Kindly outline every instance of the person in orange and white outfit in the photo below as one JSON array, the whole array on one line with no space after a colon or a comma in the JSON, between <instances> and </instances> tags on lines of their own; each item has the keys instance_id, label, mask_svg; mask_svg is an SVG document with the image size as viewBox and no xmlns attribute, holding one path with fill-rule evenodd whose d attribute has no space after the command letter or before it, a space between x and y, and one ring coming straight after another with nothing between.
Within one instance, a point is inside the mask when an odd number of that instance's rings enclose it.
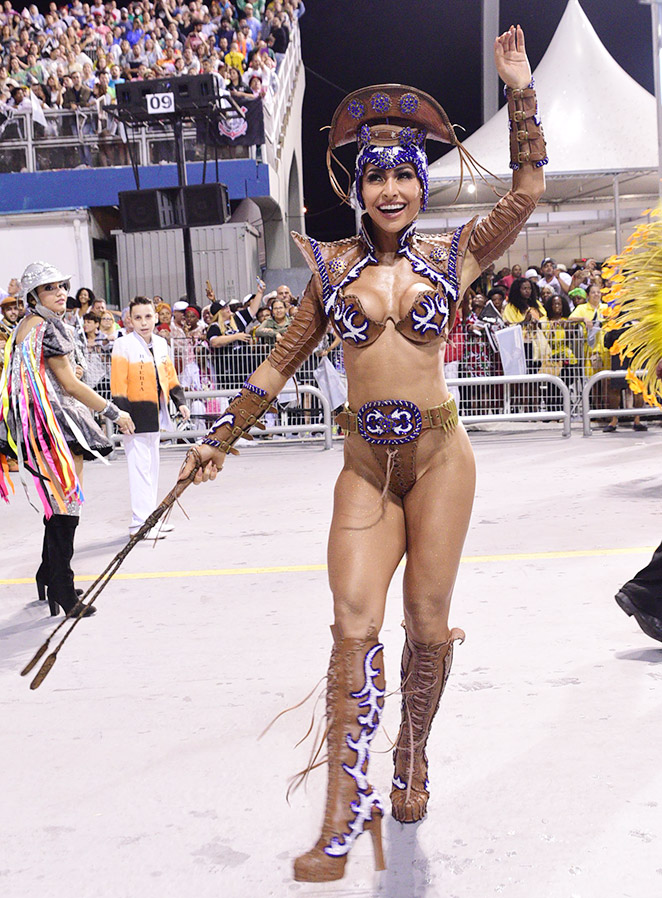
<instances>
[{"instance_id":1,"label":"person in orange and white outfit","mask_svg":"<svg viewBox=\"0 0 662 898\"><path fill-rule=\"evenodd\" d=\"M186 421L191 416L169 354L166 340L154 333L157 320L153 300L138 295L130 303L129 310L132 332L116 340L112 351L111 374L111 392L118 407L131 413L135 424L135 433L124 436L124 446L127 459L132 516L129 530L132 535L141 527L150 513L156 508L159 470L159 432L169 426L168 402L170 398ZM161 538L172 529L172 525L160 524L149 537Z\"/></svg>"}]
</instances>

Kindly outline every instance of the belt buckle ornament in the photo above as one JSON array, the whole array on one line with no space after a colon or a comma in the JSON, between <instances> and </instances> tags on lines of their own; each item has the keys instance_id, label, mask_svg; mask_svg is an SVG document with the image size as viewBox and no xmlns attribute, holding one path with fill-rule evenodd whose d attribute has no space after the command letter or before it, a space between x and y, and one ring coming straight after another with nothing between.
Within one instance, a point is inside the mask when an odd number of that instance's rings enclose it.
<instances>
[{"instance_id":1,"label":"belt buckle ornament","mask_svg":"<svg viewBox=\"0 0 662 898\"><path fill-rule=\"evenodd\" d=\"M369 443L376 445L397 445L407 443L417 438L421 432L422 426L422 418L420 410L414 403L403 400L380 400L368 402L361 407L357 414L357 425L360 436Z\"/></svg>"}]
</instances>

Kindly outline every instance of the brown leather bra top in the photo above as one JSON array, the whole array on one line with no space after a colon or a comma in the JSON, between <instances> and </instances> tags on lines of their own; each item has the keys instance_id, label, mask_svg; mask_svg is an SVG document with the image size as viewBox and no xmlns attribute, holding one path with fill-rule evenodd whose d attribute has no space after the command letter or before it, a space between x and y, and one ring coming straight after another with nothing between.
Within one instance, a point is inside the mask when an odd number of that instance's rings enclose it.
<instances>
[{"instance_id":1,"label":"brown leather bra top","mask_svg":"<svg viewBox=\"0 0 662 898\"><path fill-rule=\"evenodd\" d=\"M439 285L436 291L432 289L419 293L407 314L395 324L395 328L409 341L419 344L426 344L444 337L449 315L449 307L448 298ZM361 347L371 345L380 337L386 328L387 322L375 322L367 316L358 297L354 294L345 294L339 288L329 312L329 318L336 333L345 341Z\"/></svg>"},{"instance_id":2,"label":"brown leather bra top","mask_svg":"<svg viewBox=\"0 0 662 898\"><path fill-rule=\"evenodd\" d=\"M457 301L458 281L456 268L459 243L464 226L459 227L454 233L447 251L437 261L431 253L431 260L438 262L446 258L445 271L434 268L423 255L411 248L416 232L416 223L412 222L398 237L398 254L407 257L414 271L432 282L429 290L419 292L407 314L395 324L395 328L409 341L420 345L444 338L447 330L451 302ZM364 223L361 229L361 237L365 254L354 263L340 282L334 285L331 279L332 274L344 273L346 265L343 260L331 259L327 264L317 241L310 237L306 238L311 250L319 275L322 288L322 302L325 313L340 338L357 346L368 346L380 337L386 327L386 322L375 322L367 316L358 297L343 291L357 279L367 264L378 264L371 238Z\"/></svg>"}]
</instances>

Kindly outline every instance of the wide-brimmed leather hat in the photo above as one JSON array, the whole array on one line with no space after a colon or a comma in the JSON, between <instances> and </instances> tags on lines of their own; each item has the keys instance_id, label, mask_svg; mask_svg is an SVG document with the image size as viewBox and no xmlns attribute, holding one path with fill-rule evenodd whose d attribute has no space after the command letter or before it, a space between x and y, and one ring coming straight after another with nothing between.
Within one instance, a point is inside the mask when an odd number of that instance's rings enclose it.
<instances>
[{"instance_id":1,"label":"wide-brimmed leather hat","mask_svg":"<svg viewBox=\"0 0 662 898\"><path fill-rule=\"evenodd\" d=\"M439 103L427 93L407 85L391 84L380 84L362 88L347 95L339 105L334 113L329 133L329 145L331 149L347 144L355 140L365 144L372 137L387 145L392 141L395 145L401 141L400 135L403 129L411 129L413 141L422 144L426 138L454 145L458 145L458 139L446 113ZM389 135L388 128L375 128L381 125L393 126L393 134Z\"/></svg>"}]
</instances>

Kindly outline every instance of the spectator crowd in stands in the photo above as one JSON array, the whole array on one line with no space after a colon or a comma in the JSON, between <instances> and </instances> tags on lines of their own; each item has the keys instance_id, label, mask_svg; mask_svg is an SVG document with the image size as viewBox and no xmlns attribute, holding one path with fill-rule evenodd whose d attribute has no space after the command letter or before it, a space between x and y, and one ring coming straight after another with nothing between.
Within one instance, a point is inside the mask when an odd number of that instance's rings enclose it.
<instances>
[{"instance_id":1,"label":"spectator crowd in stands","mask_svg":"<svg viewBox=\"0 0 662 898\"><path fill-rule=\"evenodd\" d=\"M106 125L104 107L115 102L116 85L126 81L215 72L223 78L227 87L239 99L261 97L268 104L278 90L278 72L290 40L291 32L305 8L303 0L233 0L213 0L208 4L194 0L142 0L121 6L115 1L85 3L73 0L68 5L51 2L45 15L33 4L16 11L9 0L4 0L0 13L0 110L76 110L97 109L101 123ZM50 121L45 128L57 133L57 124Z\"/></svg>"}]
</instances>

